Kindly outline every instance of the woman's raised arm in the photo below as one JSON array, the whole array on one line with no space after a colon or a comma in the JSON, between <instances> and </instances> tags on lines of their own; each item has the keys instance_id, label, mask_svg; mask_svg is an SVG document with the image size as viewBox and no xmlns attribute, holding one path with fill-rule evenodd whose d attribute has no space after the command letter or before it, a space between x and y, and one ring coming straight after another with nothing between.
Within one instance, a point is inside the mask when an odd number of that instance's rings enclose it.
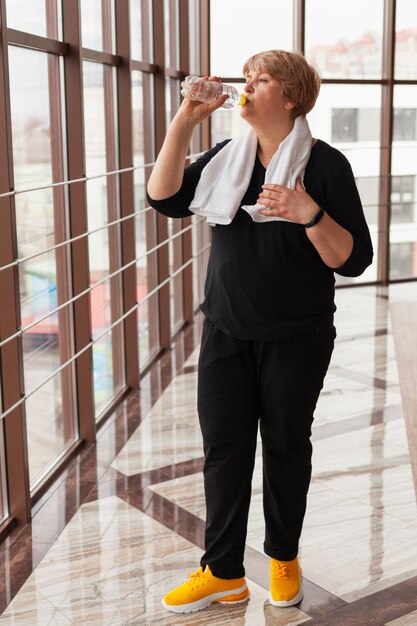
<instances>
[{"instance_id":1,"label":"woman's raised arm","mask_svg":"<svg viewBox=\"0 0 417 626\"><path fill-rule=\"evenodd\" d=\"M162 147L158 156L147 186L148 195L155 200L161 200L172 196L180 189L183 178L185 160L190 143L194 128L214 111L223 105L228 97L226 93L210 104L184 99L169 127ZM205 80L211 80L220 81L219 77L204 77Z\"/></svg>"}]
</instances>

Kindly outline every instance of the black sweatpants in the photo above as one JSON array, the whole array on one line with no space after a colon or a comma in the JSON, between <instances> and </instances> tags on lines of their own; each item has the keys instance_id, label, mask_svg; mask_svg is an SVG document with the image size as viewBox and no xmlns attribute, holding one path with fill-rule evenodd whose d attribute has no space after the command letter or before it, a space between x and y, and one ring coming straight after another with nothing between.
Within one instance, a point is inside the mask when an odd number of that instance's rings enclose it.
<instances>
[{"instance_id":1,"label":"black sweatpants","mask_svg":"<svg viewBox=\"0 0 417 626\"><path fill-rule=\"evenodd\" d=\"M312 446L310 440L313 415L333 349L335 330L331 323L319 324L316 328L287 339L268 341L238 340L224 333L206 318L204 322L198 370L198 412L203 437L205 461L204 480L207 512L205 543L205 551L200 565L208 564L215 576L228 579L244 576L243 560L259 419L263 453L263 500L265 524L264 550L267 555L280 560L292 560L297 555L311 473Z\"/></svg>"}]
</instances>

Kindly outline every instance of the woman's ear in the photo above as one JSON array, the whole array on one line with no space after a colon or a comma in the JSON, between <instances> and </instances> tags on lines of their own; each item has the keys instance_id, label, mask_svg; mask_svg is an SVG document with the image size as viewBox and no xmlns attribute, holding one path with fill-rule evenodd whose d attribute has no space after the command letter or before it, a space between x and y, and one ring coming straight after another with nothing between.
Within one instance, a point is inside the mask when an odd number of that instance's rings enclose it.
<instances>
[{"instance_id":1,"label":"woman's ear","mask_svg":"<svg viewBox=\"0 0 417 626\"><path fill-rule=\"evenodd\" d=\"M288 111L289 111L295 108L295 104L291 103L292 102L287 102L286 104L285 102L284 108Z\"/></svg>"}]
</instances>

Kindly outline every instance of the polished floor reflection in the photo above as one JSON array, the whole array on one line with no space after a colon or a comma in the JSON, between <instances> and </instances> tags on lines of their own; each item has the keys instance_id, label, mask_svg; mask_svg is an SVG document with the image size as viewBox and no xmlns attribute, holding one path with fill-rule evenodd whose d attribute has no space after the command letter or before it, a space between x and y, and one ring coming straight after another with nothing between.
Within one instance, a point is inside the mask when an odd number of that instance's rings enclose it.
<instances>
[{"instance_id":1,"label":"polished floor reflection","mask_svg":"<svg viewBox=\"0 0 417 626\"><path fill-rule=\"evenodd\" d=\"M140 391L131 394L102 428L96 445L87 445L37 505L32 525L15 527L0 546L2 574L0 578L1 624L92 624L277 626L302 624L338 626L417 626L417 398L415 390L417 363L417 316L409 312L417 303L417 283L380 290L373 288L342 289L337 292L337 341L333 359L317 409L313 431L314 451L313 474L300 550L306 594L301 604L288 610L272 607L267 603L268 561L262 550L263 537L261 451L258 445L245 560L251 595L249 603L233 607L217 606L186 616L170 614L161 606L161 595L197 567L203 545L205 510L202 477L202 444L196 416L196 369L201 317L181 335L171 353L165 355L145 377Z\"/></svg>"}]
</instances>

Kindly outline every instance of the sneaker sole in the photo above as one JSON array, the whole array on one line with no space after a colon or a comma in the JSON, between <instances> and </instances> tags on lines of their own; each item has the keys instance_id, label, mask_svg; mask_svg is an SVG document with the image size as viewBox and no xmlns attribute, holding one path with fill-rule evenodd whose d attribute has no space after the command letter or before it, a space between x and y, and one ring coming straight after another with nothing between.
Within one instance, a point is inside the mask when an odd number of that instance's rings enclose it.
<instances>
[{"instance_id":1,"label":"sneaker sole","mask_svg":"<svg viewBox=\"0 0 417 626\"><path fill-rule=\"evenodd\" d=\"M217 603L227 605L242 603L248 600L250 596L249 590L246 585L239 588L239 589L216 593L194 602L180 605L168 605L163 598L162 601L163 606L168 610L175 613L189 613L201 610L209 606L214 603Z\"/></svg>"},{"instance_id":2,"label":"sneaker sole","mask_svg":"<svg viewBox=\"0 0 417 626\"><path fill-rule=\"evenodd\" d=\"M289 607L299 603L303 598L303 591L302 586L301 586L299 591L295 597L288 601L274 601L272 597L272 593L270 591L269 596L269 603L274 606L281 607Z\"/></svg>"}]
</instances>

